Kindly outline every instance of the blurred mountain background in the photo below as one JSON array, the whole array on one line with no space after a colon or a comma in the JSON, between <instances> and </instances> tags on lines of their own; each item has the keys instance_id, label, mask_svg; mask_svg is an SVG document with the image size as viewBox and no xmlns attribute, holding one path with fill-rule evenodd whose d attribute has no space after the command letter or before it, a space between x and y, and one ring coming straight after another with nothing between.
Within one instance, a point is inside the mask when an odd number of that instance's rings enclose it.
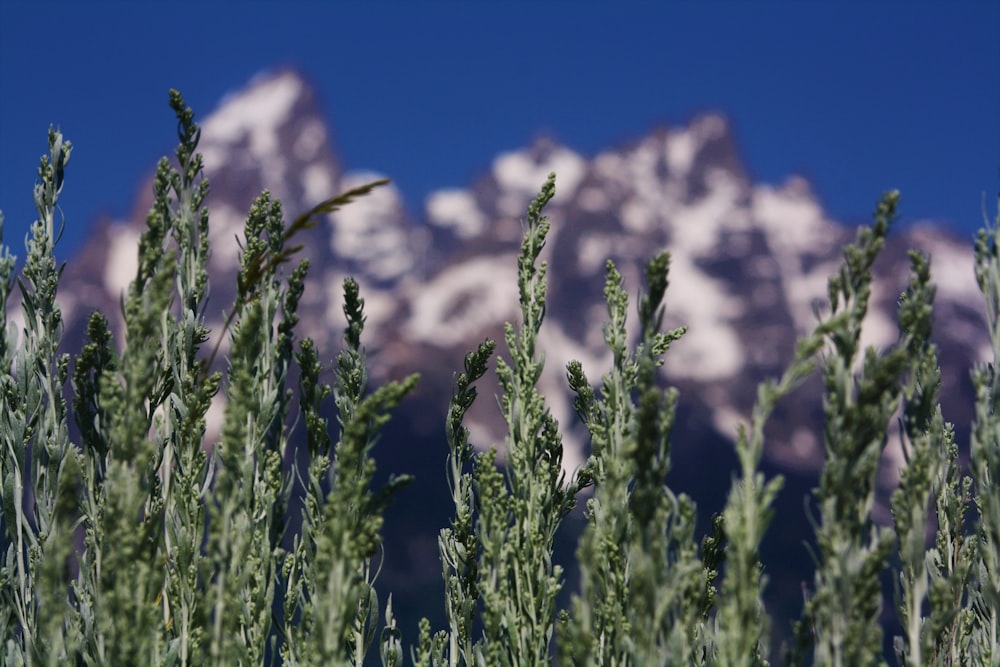
<instances>
[{"instance_id":1,"label":"blurred mountain background","mask_svg":"<svg viewBox=\"0 0 1000 667\"><path fill-rule=\"evenodd\" d=\"M409 472L417 477L388 515L381 594L391 593L406 636L415 640L418 615L443 616L436 533L452 516L445 480L444 418L453 375L465 355L488 335L502 342L502 323L518 318L515 257L526 207L551 170L557 172L557 194L547 211L554 224L548 246L550 301L541 341L547 356L542 388L565 434L567 467L583 464L588 446L563 375L566 362L578 358L594 382L610 364L602 341L604 260L614 258L635 295L644 261L661 248L673 255L667 324L691 329L668 353L662 380L681 390L670 485L696 498L703 525L724 503L736 462L732 447L737 425L748 416L760 380L779 374L792 357L796 337L810 329L842 250L884 190L898 186L903 192L902 216L880 261L863 343L883 347L895 341L895 304L907 278L909 247L929 253L938 290L935 339L942 352L944 410L966 452L973 397L967 371L988 349L983 308L972 274L971 234L982 222L983 194L995 192L1000 152L1000 60L995 32L1000 16L995 4L884 3L849 11L825 4L680 4L672 10L645 3L571 5L556 2L529 9L374 3L375 10L348 3L332 14L321 3L186 4L56 6L72 29L26 44L48 25L33 4L0 3L0 92L18 104L0 104L0 194L6 243L18 253L32 217L30 180L50 122L58 122L75 146L62 201L68 230L57 252L68 261L61 294L68 350L79 350L87 315L96 308L112 316L133 273L157 155L173 151L165 89L178 86L199 115L208 178L212 236L210 323L217 332L234 295L239 235L249 205L264 187L281 200L288 219L334 193L386 175L394 183L336 213L304 241L313 268L302 306L300 335L312 336L329 362L339 347L343 324L341 282L348 274L359 279L369 318L365 339L375 383L421 371L419 391L402 405L376 449L380 476ZM781 405L768 431L765 473L787 478L763 551L775 644L787 637L812 571L806 503L823 461L821 387L817 378ZM494 383L487 382L471 415L472 442L482 448L503 443ZM880 465L878 520L889 521L887 502L903 461L894 435ZM570 567L583 516L576 512L560 536L560 558ZM209 414L221 424L221 404Z\"/></svg>"}]
</instances>

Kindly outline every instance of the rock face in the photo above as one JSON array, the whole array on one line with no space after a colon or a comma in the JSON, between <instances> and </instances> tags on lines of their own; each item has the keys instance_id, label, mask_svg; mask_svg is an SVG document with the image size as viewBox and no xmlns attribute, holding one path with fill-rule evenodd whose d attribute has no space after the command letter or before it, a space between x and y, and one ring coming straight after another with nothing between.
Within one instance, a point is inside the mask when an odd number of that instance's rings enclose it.
<instances>
[{"instance_id":1,"label":"rock face","mask_svg":"<svg viewBox=\"0 0 1000 667\"><path fill-rule=\"evenodd\" d=\"M670 485L695 497L704 520L723 506L736 461L732 448L737 424L748 416L760 380L778 375L792 358L796 337L813 328L815 305L825 299L826 283L854 232L827 218L806 181L794 177L779 187L753 183L742 166L730 126L722 115L709 113L589 158L547 141L494 158L491 170L465 189L442 190L428 197L424 212L408 212L392 184L328 217L326 226L309 231L304 250L313 268L301 309L300 335L313 337L328 361L338 350L343 323L340 287L345 275L358 278L369 318L365 334L374 382L421 371L420 390L399 409L376 449L381 473L410 472L418 477L386 518L386 562L379 588L391 593L405 632L415 635L417 614L443 615L436 533L451 517L445 478L444 418L452 379L466 353L489 335L502 343L502 322L518 318L515 258L527 205L552 170L557 173L557 195L546 210L553 224L545 254L550 264L549 306L541 337L547 368L540 384L566 436L566 466L579 466L587 457L586 435L575 416L565 378L565 363L578 358L592 381L598 381L611 362L602 340L604 262L613 258L635 295L644 261L661 248L672 253L666 324L689 326L689 333L668 352L662 380L681 390ZM238 248L235 240L252 200L265 188L282 201L287 219L336 193L383 175L345 171L335 157L312 89L296 72L284 70L261 75L204 120L202 149L210 182L212 305L215 331L234 295ZM971 245L927 225L895 232L876 266L877 280L862 343L882 347L896 340L895 306L908 274L907 248L929 253L937 292L936 340L942 358L944 411L965 444L974 401L967 371L988 349L982 302L973 277ZM787 477L764 553L776 639L786 635L801 600L801 581L811 582L811 560L803 542L810 531L803 505L823 461L821 387L817 378L781 404L768 429L765 472ZM78 350L88 313L95 308L117 315L119 296L134 274L136 245L150 201L140 198L132 221L99 225L80 254L69 262L62 291L69 349ZM503 438L492 382L484 384L470 424L476 446L502 445ZM896 436L892 438L881 468L879 517L888 520L885 502L903 464ZM571 560L582 517L573 516L562 538L562 560Z\"/></svg>"}]
</instances>

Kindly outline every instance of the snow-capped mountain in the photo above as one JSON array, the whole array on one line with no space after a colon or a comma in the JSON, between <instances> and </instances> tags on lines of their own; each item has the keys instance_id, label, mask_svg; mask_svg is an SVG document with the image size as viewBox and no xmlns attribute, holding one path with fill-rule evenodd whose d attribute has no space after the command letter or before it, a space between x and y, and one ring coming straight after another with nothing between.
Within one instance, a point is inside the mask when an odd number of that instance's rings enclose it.
<instances>
[{"instance_id":1,"label":"snow-capped mountain","mask_svg":"<svg viewBox=\"0 0 1000 667\"><path fill-rule=\"evenodd\" d=\"M657 130L633 143L587 157L549 140L494 157L490 170L466 188L441 190L428 197L424 211L405 211L399 192L390 184L334 214L304 242L313 269L301 308L300 335L312 336L329 361L337 351L342 328L341 281L352 274L360 283L368 317L366 341L375 382L418 371L423 375L418 393L399 409L377 449L380 471L415 473L418 479L387 519L385 583L402 617L440 584L436 533L449 519L443 426L452 379L466 353L488 336L502 342L502 322L517 319L516 256L525 209L551 170L557 173L557 195L546 210L553 224L545 255L550 264L549 305L540 340L547 359L541 387L566 435L566 467L580 466L587 456L585 434L573 413L564 365L576 358L596 383L611 363L602 338L604 262L613 258L635 295L644 261L662 248L672 253L666 324L689 326L689 333L668 351L663 380L681 389L671 485L695 497L705 518L722 507L736 460L731 448L737 424L748 416L760 380L779 374L792 358L796 337L813 328L815 307L855 232L828 218L805 180L793 177L780 187L755 183L743 168L730 124L721 114L707 113L682 126ZM260 76L203 120L202 150L210 183L212 326L218 331L235 292L239 234L251 202L265 188L282 201L287 220L327 197L386 174L350 173L337 161L312 89L297 72L283 70ZM908 247L929 253L937 286L936 337L943 362L945 413L965 439L973 405L967 369L984 356L988 341L973 269L971 245L928 225L895 231L876 267L877 279L862 343L881 347L896 340L895 307L908 275ZM810 530L802 506L823 460L820 385L816 378L799 393L782 403L768 431L766 473L783 473L787 480L764 556L770 579L769 600L775 610L795 608L811 565L802 541ZM78 350L87 316L94 308L116 316L119 297L136 271L136 246L150 200L147 180L131 220L98 225L78 257L70 259L61 291L69 349ZM479 447L502 444L501 419L487 382L471 415L472 440ZM901 463L897 442L887 451L881 472L885 494L894 486ZM572 554L572 526L564 541ZM787 629L778 611L777 633Z\"/></svg>"}]
</instances>

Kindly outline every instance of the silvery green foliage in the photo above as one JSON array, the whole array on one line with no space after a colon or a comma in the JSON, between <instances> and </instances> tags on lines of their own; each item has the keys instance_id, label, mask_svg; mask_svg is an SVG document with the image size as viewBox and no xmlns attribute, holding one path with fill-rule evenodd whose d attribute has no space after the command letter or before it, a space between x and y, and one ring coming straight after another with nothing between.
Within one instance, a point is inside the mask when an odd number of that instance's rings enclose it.
<instances>
[{"instance_id":1,"label":"silvery green foliage","mask_svg":"<svg viewBox=\"0 0 1000 667\"><path fill-rule=\"evenodd\" d=\"M474 521L475 508L472 466L474 458L468 428L463 425L464 416L476 399L477 391L474 385L486 372L488 360L495 348L495 341L487 339L465 357L464 372L457 375L446 422L446 436L450 450L448 458L448 482L456 512L450 527L442 530L438 539L445 587L445 605L449 628L431 637L430 624L426 618L421 620L419 644L412 660L417 665L467 665L475 663L476 652L473 625L477 617L479 598L479 560L481 549Z\"/></svg>"},{"instance_id":2,"label":"silvery green foliage","mask_svg":"<svg viewBox=\"0 0 1000 667\"><path fill-rule=\"evenodd\" d=\"M0 413L3 549L0 564L0 652L6 665L125 664L274 664L279 654L312 656L326 640L325 628L306 627L302 619L337 606L345 612L351 642L339 642L331 659L311 658L305 664L362 664L379 616L369 569L380 538L381 513L402 480L376 493L368 488L375 466L367 453L386 414L415 383L415 377L366 394L364 358L359 342L364 313L355 282L347 296L350 324L337 385L343 437L335 450L309 452L331 469L329 477L313 476L313 514L325 515L323 526L309 524L290 555L282 547L290 493L303 474L288 465L290 389L285 380L293 362L303 363L303 402L310 446L326 428L314 409L326 392L318 379L320 365L308 339L298 359L293 351L296 314L308 267L304 261L284 281L278 271L301 247L287 245L292 235L316 225L318 218L385 182L372 183L323 202L284 227L280 205L263 193L247 219L236 301L219 336L231 335L227 373L213 372L214 353L202 354L210 333L205 323L209 217L203 205L208 189L196 149L201 132L179 94L171 90L170 101L178 120L177 168L164 158L156 171L153 203L140 241L137 273L121 300L126 332L118 350L104 315L90 315L86 342L72 370L72 407L81 442L70 443L63 390L69 375L69 356L56 356L63 324L55 296L60 272L54 258L56 205L71 147L57 131L50 132L50 157L43 158L35 193L39 219L33 227L21 288L25 325L21 342L3 319ZM205 442L205 417L214 395L225 396L225 423L219 442ZM387 664L400 664L400 638L389 606L381 650ZM362 596L328 596L323 578L329 570L351 572L346 579ZM5 305L13 284L14 261L5 247L0 254L0 296ZM279 588L286 592L285 606L275 603ZM289 630L296 622L305 627L299 635Z\"/></svg>"},{"instance_id":3,"label":"silvery green foliage","mask_svg":"<svg viewBox=\"0 0 1000 667\"><path fill-rule=\"evenodd\" d=\"M178 92L171 90L170 103L178 119L177 169L165 158L159 163L154 183L154 198L140 242L137 273L121 301L126 330L118 352L104 315L92 313L87 331L90 340L77 358L73 376L74 412L80 431L85 462L81 517L86 533L76 590L84 617L85 643L81 659L114 664L173 662L188 664L202 656L211 606L203 599L205 563L201 549L206 527L204 494L211 481L210 464L203 448L205 416L221 375L205 377L195 355L209 336L203 317L207 292L208 214L203 205L208 186L202 175L201 157L195 153L201 132Z\"/></svg>"},{"instance_id":4,"label":"silvery green foliage","mask_svg":"<svg viewBox=\"0 0 1000 667\"><path fill-rule=\"evenodd\" d=\"M346 328L343 349L336 359L336 381L332 390L340 424L340 441L333 448L318 407L330 392L330 388L318 383L319 364L312 341L304 340L298 357L302 371L301 390L310 454L302 532L286 566L287 580L283 655L286 665L362 665L375 636L378 616L378 600L374 586L383 513L392 496L411 478L394 476L378 493L369 488L376 468L370 453L380 428L389 419L388 414L416 384L417 376L386 384L367 395L367 370L360 340L365 320L357 283L351 278L344 281ZM386 612L387 627L381 638L380 652L386 664L399 664L399 639L389 606Z\"/></svg>"},{"instance_id":5,"label":"silvery green foliage","mask_svg":"<svg viewBox=\"0 0 1000 667\"><path fill-rule=\"evenodd\" d=\"M2 478L3 534L0 567L0 627L4 632L1 646L9 661L26 664L56 665L73 653L80 640L80 615L68 605L69 585L62 573L73 566L73 543L76 526L76 493L81 473L80 454L68 443L67 408L62 389L68 374L68 356L56 354L62 335L62 317L56 298L60 269L53 252L62 228L56 229L56 218L62 214L57 205L72 147L57 130L49 129L49 156L42 157L33 196L38 217L31 228L22 280L18 278L25 324L20 336L4 322L3 367L0 371L0 474ZM0 292L5 304L12 287L14 260L5 247L0 256Z\"/></svg>"},{"instance_id":6,"label":"silvery green foliage","mask_svg":"<svg viewBox=\"0 0 1000 667\"><path fill-rule=\"evenodd\" d=\"M595 394L578 361L568 364L569 384L577 395L574 405L591 436L592 455L588 465L594 481L594 494L587 504L588 524L580 542L581 595L575 598L571 616L565 616L560 626L559 656L566 664L589 665L671 664L677 662L701 664L706 660L706 619L714 592L715 564L708 561L719 554L712 548L705 548L706 562L699 561L694 536L694 504L685 496L676 496L664 484L670 461L670 434L677 397L677 391L660 389L656 377L664 353L686 330L661 331L670 256L661 253L646 265L647 293L639 303L639 341L635 350L629 350L626 326L628 299L621 276L614 264L608 261L605 294L610 319L604 328L605 340L612 354L612 368L604 377L599 396Z\"/></svg>"},{"instance_id":7,"label":"silvery green foliage","mask_svg":"<svg viewBox=\"0 0 1000 667\"><path fill-rule=\"evenodd\" d=\"M576 494L590 483L589 470L578 471L567 481L562 468L562 439L557 425L536 385L544 367L544 355L535 348L545 314L547 263L538 261L551 224L541 213L555 193L555 174L550 174L537 197L530 203L517 263L521 323L505 323L505 338L510 360L497 359L497 372L502 393L498 401L508 429L504 445L505 467L501 470L496 467L496 449L474 456L462 419L477 395L472 384L484 374L495 343L488 339L465 358L465 372L457 376L445 428L450 447L448 480L457 512L450 528L443 530L439 542L443 564L449 629L432 636L429 621L422 620L420 640L412 658L418 665L541 665L549 660L556 619L555 598L563 583L561 568L552 563L555 531L574 505ZM471 635L474 622L482 623L482 636L474 640Z\"/></svg>"},{"instance_id":8,"label":"silvery green foliage","mask_svg":"<svg viewBox=\"0 0 1000 667\"><path fill-rule=\"evenodd\" d=\"M263 255L281 252L283 229L281 206L265 192L255 202L248 217L239 280L241 298L232 328L224 422L221 441L212 449L211 464L215 474L206 503L208 538L206 566L202 576L212 577L210 604L212 610L207 652L216 660L238 655L240 663L261 664L267 652L277 577L284 557L280 545L291 482L282 472L282 461L287 445L287 433L283 426L289 396L284 378L291 358L290 326L307 267L304 263L293 272L285 290L272 269L261 272L251 290L245 276ZM283 307L282 327L272 324Z\"/></svg>"},{"instance_id":9,"label":"silvery green foliage","mask_svg":"<svg viewBox=\"0 0 1000 667\"><path fill-rule=\"evenodd\" d=\"M576 493L590 482L585 470L566 480L562 468L562 442L558 427L537 387L545 359L536 349L537 337L544 318L547 283L547 263L538 261L551 224L541 213L555 193L555 174L551 174L538 195L530 204L518 261L518 285L522 318L520 324L505 323L505 338L510 360L497 360L497 372L501 388L500 407L508 429L504 447L506 467L501 471L495 466L495 449L475 459L473 477L479 556L477 590L482 602L483 637L475 645L475 663L493 666L535 664L547 662L556 618L555 598L562 585L562 570L552 562L555 530L574 505Z\"/></svg>"},{"instance_id":10,"label":"silvery green foliage","mask_svg":"<svg viewBox=\"0 0 1000 667\"><path fill-rule=\"evenodd\" d=\"M907 463L891 502L900 558L897 596L897 608L905 633L894 642L900 665L952 665L969 664L968 644L963 637L969 629L969 612L961 606L974 559L974 542L962 531L970 501L970 480L961 478L957 464L958 450L954 441L952 425L944 422L938 401L938 391L941 382L936 350L930 342L932 307L935 290L930 283L929 261L919 253L911 252L912 275L909 287L900 298L899 321L910 361L909 375L903 389L905 401L901 426L903 450ZM925 537L933 525L932 518L937 522L934 546L926 549ZM925 617L924 608L929 605L930 614Z\"/></svg>"},{"instance_id":11,"label":"silvery green foliage","mask_svg":"<svg viewBox=\"0 0 1000 667\"><path fill-rule=\"evenodd\" d=\"M995 665L1000 658L1000 378L997 370L1000 365L1000 242L1000 205L997 217L996 225L987 224L976 239L976 278L986 301L986 313L993 353L993 361L974 369L972 376L977 395L976 410L972 436L972 468L976 489L976 506L980 517L977 536L978 558L973 567L976 586L969 591L972 614L972 665Z\"/></svg>"},{"instance_id":12,"label":"silvery green foliage","mask_svg":"<svg viewBox=\"0 0 1000 667\"><path fill-rule=\"evenodd\" d=\"M476 458L473 477L477 515L476 528L481 548L478 566L478 591L482 601L483 637L476 647L476 663L493 666L539 664L548 661L556 617L555 598L562 585L562 569L551 561L556 529L574 505L577 492L589 484L589 473L581 470L566 481L562 466L562 443L559 428L537 387L544 364L544 355L536 350L537 337L544 318L547 283L547 263L538 261L551 224L541 213L555 193L555 174L551 174L538 195L530 204L518 261L518 285L522 318L520 324L505 323L505 338L510 360L497 360L497 372L501 388L500 405L508 430L504 447L506 467L501 471L495 466L495 450Z\"/></svg>"},{"instance_id":13,"label":"silvery green foliage","mask_svg":"<svg viewBox=\"0 0 1000 667\"><path fill-rule=\"evenodd\" d=\"M125 337L116 342L104 314L90 315L86 343L74 361L58 352L63 324L56 296L61 269L54 258L61 191L71 146L53 129L34 193L39 219L32 226L22 278L6 246L0 250L0 660L7 665L360 665L377 653L383 665L402 665L405 648L389 596L383 614L376 591L383 511L408 477L373 490L373 444L391 412L414 386L415 376L370 390L364 346L364 301L354 279L344 281L345 334L330 387L313 341L294 339L308 262L283 272L300 247L290 241L325 215L386 182L378 181L330 198L285 225L282 207L265 191L252 206L246 224L235 301L211 351L205 351L209 222L197 124L178 93L170 91L180 137L176 163L160 162L135 277L122 297ZM446 422L454 516L439 538L448 626L434 635L425 619L412 657L415 665L541 665L558 656L565 665L765 665L769 649L759 549L781 481L759 473L766 421L780 398L800 386L822 351L827 461L818 491L818 573L799 628L796 665L882 665L879 574L892 574L903 633L894 639L898 665L994 665L1000 653L1000 379L1000 255L996 228L988 225L976 241L976 276L985 297L995 360L973 370L977 399L969 478L962 475L953 430L940 413L938 359L930 338L934 296L928 258L911 252L911 279L898 305L899 341L882 354L858 346L871 289L872 269L895 211L896 192L882 198L872 228L862 228L828 287L832 313L801 341L785 374L761 384L748 428L738 431L739 470L725 508L698 547L694 504L665 486L677 394L657 381L663 355L685 330L662 331L669 256L660 253L647 264L636 345L630 349L625 325L628 301L620 272L609 261L605 290L609 319L604 331L613 362L596 391L575 362L567 366L576 409L591 435L592 455L584 469L565 479L560 431L536 386L545 360L536 343L545 312L547 266L539 260L550 225L541 212L555 192L553 174L530 206L517 266L522 322L504 329L509 359L498 359L506 468L495 466L496 451L475 455L463 422L496 344L484 340L457 376ZM556 614L563 573L552 562L553 536L581 490L594 486L578 554L583 581L570 609ZM896 410L907 464L892 500L894 530L876 528L871 520L875 470ZM226 402L221 439L206 443L206 415L214 397ZM19 333L7 320L6 303L18 283L25 325ZM293 493L302 493L302 530L287 534ZM303 422L305 457L295 456L291 423ZM321 413L331 393L337 413L336 439ZM224 371L214 365L224 335L230 340ZM70 411L81 435L78 443L69 438ZM297 366L297 399L288 381Z\"/></svg>"},{"instance_id":14,"label":"silvery green foliage","mask_svg":"<svg viewBox=\"0 0 1000 667\"><path fill-rule=\"evenodd\" d=\"M879 665L882 636L879 620L882 604L879 576L893 547L893 533L876 527L871 519L877 463L887 440L887 428L900 399L902 377L907 365L905 345L898 345L881 355L871 348L865 350L862 370L858 377L853 371L858 360L860 331L871 293L871 267L884 244L899 194L887 192L878 205L873 226L860 228L856 241L845 249L844 261L838 273L830 279L828 293L832 311L824 334L828 348L823 363L826 462L816 494L819 506L817 570L815 584L798 628L800 647L812 644L815 665Z\"/></svg>"},{"instance_id":15,"label":"silvery green foliage","mask_svg":"<svg viewBox=\"0 0 1000 667\"><path fill-rule=\"evenodd\" d=\"M767 664L769 624L761 596L767 580L762 572L759 550L762 539L773 518L773 504L782 484L780 476L767 481L758 470L764 447L764 426L779 400L800 385L813 370L815 354L822 344L823 326L818 326L815 331L798 342L793 362L778 380L770 379L760 385L748 430L743 424L739 427L736 449L740 464L739 478L734 480L723 514L726 574L718 597L713 645L716 664L754 667Z\"/></svg>"}]
</instances>

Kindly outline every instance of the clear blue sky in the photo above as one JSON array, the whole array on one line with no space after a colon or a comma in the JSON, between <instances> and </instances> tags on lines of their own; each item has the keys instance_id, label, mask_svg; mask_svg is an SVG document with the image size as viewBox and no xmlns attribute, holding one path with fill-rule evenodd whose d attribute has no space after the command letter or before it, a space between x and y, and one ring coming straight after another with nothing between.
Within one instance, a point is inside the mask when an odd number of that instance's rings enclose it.
<instances>
[{"instance_id":1,"label":"clear blue sky","mask_svg":"<svg viewBox=\"0 0 1000 667\"><path fill-rule=\"evenodd\" d=\"M1000 176L1000 2L607 2L164 2L65 2L0 0L0 207L6 215L4 240L23 258L23 237L34 215L31 186L50 122L59 125L75 146L63 199L68 228L60 254L67 256L79 244L98 215L123 216L131 210L136 184L175 143L174 122L166 101L168 87L178 87L201 118L260 70L289 63L301 69L318 87L340 157L347 168L371 168L392 176L413 212L420 212L425 195L438 187L469 185L499 151L522 147L543 132L587 155L641 136L658 125L683 123L699 111L719 109L731 117L746 165L755 179L776 183L795 173L811 179L825 207L837 218L850 223L866 220L882 190L895 187L903 193L903 220L935 218L968 238L979 224L983 193L993 214Z\"/></svg>"}]
</instances>

